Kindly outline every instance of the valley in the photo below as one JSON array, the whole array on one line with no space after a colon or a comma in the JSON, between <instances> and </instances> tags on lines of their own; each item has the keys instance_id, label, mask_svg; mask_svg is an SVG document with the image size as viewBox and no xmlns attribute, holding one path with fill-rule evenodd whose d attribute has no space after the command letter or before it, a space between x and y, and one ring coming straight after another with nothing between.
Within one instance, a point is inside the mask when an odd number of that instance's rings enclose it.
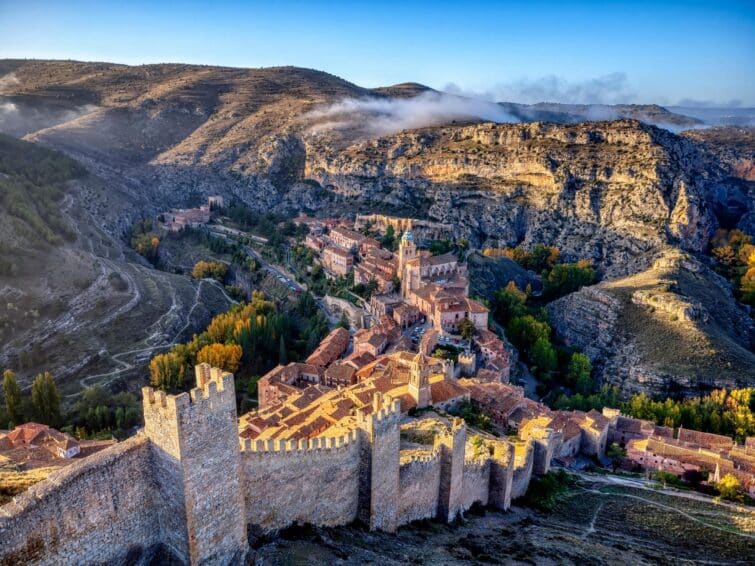
<instances>
[{"instance_id":1,"label":"valley","mask_svg":"<svg viewBox=\"0 0 755 566\"><path fill-rule=\"evenodd\" d=\"M30 274L5 280L0 303L13 306L5 315L17 330L0 352L0 363L15 367L26 384L40 369L52 370L70 396L83 385L101 381L121 388L145 369L149 356L188 336L231 303L219 287L153 268L125 245L125 233L139 219L152 218L171 207L192 206L214 193L258 211L271 211L289 218L301 212L322 216L380 213L431 220L453 226L453 236L475 249L556 245L565 260L590 259L603 283L562 300L594 308L581 297L606 292L631 307L624 314L608 315L615 326L600 337L593 359L603 380L627 392L704 391L711 388L751 385L755 378L752 323L746 309L731 296L706 255L710 239L718 227L750 229L754 194L747 164L752 160L754 132L743 127L729 138L720 130L696 130L680 135L647 124L658 111L617 108L615 121L579 122L582 108L541 107L553 121L508 124L458 123L376 135L368 129L345 129L322 123L322 109L346 99L407 99L429 93L420 84L369 90L320 71L294 68L242 69L180 65L125 66L100 63L2 60L0 74L11 77L0 96L16 110L0 122L0 131L70 155L87 173L71 182L58 207L76 237L40 255L58 267L54 282ZM676 250L689 254L702 285L680 282L684 302L703 305L712 318L671 324L665 350L680 353L666 364L640 335L659 325L657 314L648 319L621 289ZM555 329L570 345L590 342L565 318ZM712 283L722 292L708 299L703 293ZM671 119L682 127L695 125L694 120ZM664 273L658 286L679 276ZM508 283L497 279L488 293ZM656 286L650 278L637 289ZM555 305L551 315L562 320Z\"/></svg>"}]
</instances>

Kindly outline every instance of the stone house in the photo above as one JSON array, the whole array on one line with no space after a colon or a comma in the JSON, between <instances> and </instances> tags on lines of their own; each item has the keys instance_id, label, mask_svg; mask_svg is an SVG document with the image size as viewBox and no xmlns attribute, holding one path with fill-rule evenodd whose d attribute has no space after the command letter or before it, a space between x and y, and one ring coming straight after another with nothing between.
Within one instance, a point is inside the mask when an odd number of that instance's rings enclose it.
<instances>
[{"instance_id":1,"label":"stone house","mask_svg":"<svg viewBox=\"0 0 755 566\"><path fill-rule=\"evenodd\" d=\"M354 258L350 253L339 248L331 246L326 246L322 251L322 260L323 266L330 275L337 276L346 276L352 270L354 263Z\"/></svg>"}]
</instances>

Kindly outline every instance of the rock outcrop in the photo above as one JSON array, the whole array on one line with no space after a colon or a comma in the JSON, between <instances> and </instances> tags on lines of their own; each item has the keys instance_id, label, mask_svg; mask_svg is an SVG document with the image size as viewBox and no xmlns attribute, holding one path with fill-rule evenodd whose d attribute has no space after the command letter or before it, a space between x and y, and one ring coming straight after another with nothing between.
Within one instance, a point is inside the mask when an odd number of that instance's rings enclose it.
<instances>
[{"instance_id":1,"label":"rock outcrop","mask_svg":"<svg viewBox=\"0 0 755 566\"><path fill-rule=\"evenodd\" d=\"M694 144L670 133L635 121L623 121L561 125L539 123L523 124L481 124L410 131L333 150L320 138L307 139L307 160L305 174L346 199L415 209L424 207L431 219L456 226L459 234L479 245L528 245L543 241L558 246L569 259L589 258L612 274L627 274L642 268L649 254L672 242L688 250L703 250L717 223L705 198L705 185L694 173L699 157Z\"/></svg>"},{"instance_id":2,"label":"rock outcrop","mask_svg":"<svg viewBox=\"0 0 755 566\"><path fill-rule=\"evenodd\" d=\"M553 327L565 343L583 349L593 362L601 382L619 386L625 394L647 392L656 394L693 393L712 388L752 386L755 381L755 328L745 308L735 301L727 282L693 257L674 250L667 250L645 271L629 277L604 282L568 295L550 304L548 310Z\"/></svg>"}]
</instances>

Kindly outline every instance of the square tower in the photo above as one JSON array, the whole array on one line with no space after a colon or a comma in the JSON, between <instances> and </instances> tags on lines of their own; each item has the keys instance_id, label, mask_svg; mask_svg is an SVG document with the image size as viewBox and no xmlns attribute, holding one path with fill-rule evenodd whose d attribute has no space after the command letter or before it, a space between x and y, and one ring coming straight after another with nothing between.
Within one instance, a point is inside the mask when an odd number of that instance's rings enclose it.
<instances>
[{"instance_id":1,"label":"square tower","mask_svg":"<svg viewBox=\"0 0 755 566\"><path fill-rule=\"evenodd\" d=\"M161 527L166 535L167 543L180 558L193 564L229 564L242 562L247 550L246 517L241 481L241 462L233 375L200 363L196 368L197 387L187 394L169 395L148 387L143 388L144 400L145 434L151 441L158 493L166 503L160 518Z\"/></svg>"}]
</instances>

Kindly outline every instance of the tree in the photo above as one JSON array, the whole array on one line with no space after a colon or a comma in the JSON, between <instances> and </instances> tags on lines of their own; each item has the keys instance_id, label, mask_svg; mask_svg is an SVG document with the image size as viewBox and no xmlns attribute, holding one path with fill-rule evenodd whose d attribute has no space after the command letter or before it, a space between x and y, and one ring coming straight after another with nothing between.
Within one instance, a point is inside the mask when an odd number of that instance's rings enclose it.
<instances>
[{"instance_id":1,"label":"tree","mask_svg":"<svg viewBox=\"0 0 755 566\"><path fill-rule=\"evenodd\" d=\"M507 336L518 350L527 354L538 339L549 340L551 332L550 326L545 322L539 321L531 315L524 315L512 319L509 323L506 329Z\"/></svg>"},{"instance_id":2,"label":"tree","mask_svg":"<svg viewBox=\"0 0 755 566\"><path fill-rule=\"evenodd\" d=\"M530 354L530 360L542 373L549 373L556 369L557 365L557 355L555 350L548 339L540 337L536 340L531 349Z\"/></svg>"},{"instance_id":3,"label":"tree","mask_svg":"<svg viewBox=\"0 0 755 566\"><path fill-rule=\"evenodd\" d=\"M218 261L206 261L200 260L195 265L192 271L192 276L197 279L210 278L223 282L228 272L228 267L225 263Z\"/></svg>"},{"instance_id":4,"label":"tree","mask_svg":"<svg viewBox=\"0 0 755 566\"><path fill-rule=\"evenodd\" d=\"M381 240L381 245L388 250L392 250L394 246L395 240L395 230L393 226L389 224L386 229L385 233Z\"/></svg>"},{"instance_id":5,"label":"tree","mask_svg":"<svg viewBox=\"0 0 755 566\"><path fill-rule=\"evenodd\" d=\"M527 299L527 295L519 289L514 281L510 281L505 288L500 289L494 293L494 312L497 320L503 325L507 325L512 318L522 316L526 314L526 309L525 304Z\"/></svg>"},{"instance_id":6,"label":"tree","mask_svg":"<svg viewBox=\"0 0 755 566\"><path fill-rule=\"evenodd\" d=\"M237 371L243 352L241 346L234 344L228 344L214 343L203 347L197 354L197 363L209 363L212 367L217 367L232 373Z\"/></svg>"},{"instance_id":7,"label":"tree","mask_svg":"<svg viewBox=\"0 0 755 566\"><path fill-rule=\"evenodd\" d=\"M278 363L281 365L287 365L287 353L284 338L281 334L279 341L279 356Z\"/></svg>"},{"instance_id":8,"label":"tree","mask_svg":"<svg viewBox=\"0 0 755 566\"><path fill-rule=\"evenodd\" d=\"M743 494L739 480L731 473L726 473L716 485L716 488L721 498L733 501L741 502L743 499Z\"/></svg>"},{"instance_id":9,"label":"tree","mask_svg":"<svg viewBox=\"0 0 755 566\"><path fill-rule=\"evenodd\" d=\"M560 256L560 252L558 248L541 244L536 244L529 253L526 262L526 267L536 272L539 272L545 269L552 269L558 261Z\"/></svg>"},{"instance_id":10,"label":"tree","mask_svg":"<svg viewBox=\"0 0 755 566\"><path fill-rule=\"evenodd\" d=\"M581 260L576 263L568 263L555 265L544 279L544 283L543 296L554 299L567 294L578 290L583 286L592 284L595 280L597 274L588 260Z\"/></svg>"},{"instance_id":11,"label":"tree","mask_svg":"<svg viewBox=\"0 0 755 566\"><path fill-rule=\"evenodd\" d=\"M9 429L17 425L21 424L22 420L21 403L21 390L17 382L16 374L11 369L6 369L3 375L3 388L7 413L10 420Z\"/></svg>"},{"instance_id":12,"label":"tree","mask_svg":"<svg viewBox=\"0 0 755 566\"><path fill-rule=\"evenodd\" d=\"M628 452L618 444L614 442L610 445L606 451L606 456L611 460L612 466L612 470L615 472L617 468L626 457Z\"/></svg>"},{"instance_id":13,"label":"tree","mask_svg":"<svg viewBox=\"0 0 755 566\"><path fill-rule=\"evenodd\" d=\"M57 426L60 421L60 406L61 398L54 380L52 376L49 372L37 375L32 385L32 404L35 417L39 422L53 426Z\"/></svg>"},{"instance_id":14,"label":"tree","mask_svg":"<svg viewBox=\"0 0 755 566\"><path fill-rule=\"evenodd\" d=\"M577 392L583 395L587 395L591 393L593 389L593 383L591 375L592 369L591 363L588 356L579 352L574 352L570 359L567 371L567 380L568 384L575 387Z\"/></svg>"},{"instance_id":15,"label":"tree","mask_svg":"<svg viewBox=\"0 0 755 566\"><path fill-rule=\"evenodd\" d=\"M469 318L465 318L459 323L458 328L459 334L466 340L470 340L474 333L476 328L473 322Z\"/></svg>"},{"instance_id":16,"label":"tree","mask_svg":"<svg viewBox=\"0 0 755 566\"><path fill-rule=\"evenodd\" d=\"M347 330L351 329L350 328L350 323L348 317L345 312L342 312L338 325L338 326Z\"/></svg>"},{"instance_id":17,"label":"tree","mask_svg":"<svg viewBox=\"0 0 755 566\"><path fill-rule=\"evenodd\" d=\"M183 359L172 351L165 354L160 354L154 357L149 363L151 378L151 383L153 387L163 390L173 390L180 389L183 385L186 377L187 367Z\"/></svg>"}]
</instances>

